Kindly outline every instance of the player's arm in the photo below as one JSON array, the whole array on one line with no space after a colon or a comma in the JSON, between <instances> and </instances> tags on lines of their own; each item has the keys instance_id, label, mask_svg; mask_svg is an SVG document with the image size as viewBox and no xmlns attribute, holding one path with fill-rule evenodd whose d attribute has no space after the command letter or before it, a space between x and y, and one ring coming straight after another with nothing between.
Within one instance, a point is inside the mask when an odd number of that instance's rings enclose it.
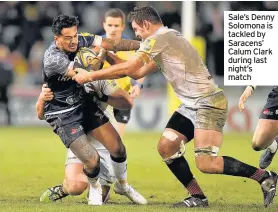
<instances>
[{"instance_id":1,"label":"player's arm","mask_svg":"<svg viewBox=\"0 0 278 212\"><path fill-rule=\"evenodd\" d=\"M131 109L133 106L133 101L130 95L124 90L120 88L118 88L115 92L109 95L108 98L107 104L108 104L115 108L120 109Z\"/></svg>"},{"instance_id":2,"label":"player's arm","mask_svg":"<svg viewBox=\"0 0 278 212\"><path fill-rule=\"evenodd\" d=\"M100 71L91 72L89 73L85 71L82 69L75 69L76 73L78 73L77 75L73 77L73 80L76 80L78 83L83 84L91 81L105 79L114 79L121 78L127 76L128 76L134 79L139 79L157 70L157 66L156 64L147 53L143 52L139 52L129 60L123 63L122 63L115 65L109 67Z\"/></svg>"},{"instance_id":3,"label":"player's arm","mask_svg":"<svg viewBox=\"0 0 278 212\"><path fill-rule=\"evenodd\" d=\"M79 46L82 47L101 47L111 51L117 52L118 51L125 51L138 50L140 47L140 41L135 40L123 39L116 43L114 40L108 38L104 38L100 36L88 33L80 33L78 38L79 40Z\"/></svg>"},{"instance_id":4,"label":"player's arm","mask_svg":"<svg viewBox=\"0 0 278 212\"><path fill-rule=\"evenodd\" d=\"M130 95L133 99L138 97L140 94L142 87L143 89L143 85L145 78L145 77L138 79L132 87L130 93Z\"/></svg>"},{"instance_id":5,"label":"player's arm","mask_svg":"<svg viewBox=\"0 0 278 212\"><path fill-rule=\"evenodd\" d=\"M138 50L140 47L140 41L134 40L125 39L121 39L118 43L115 43L115 41L111 39L106 38L102 38L102 41L100 45L101 47L115 52L120 51L125 51Z\"/></svg>"},{"instance_id":6,"label":"player's arm","mask_svg":"<svg viewBox=\"0 0 278 212\"><path fill-rule=\"evenodd\" d=\"M44 105L46 101L51 101L53 98L54 97L53 92L51 92L50 88L47 88L46 84L43 84L41 93L40 94L36 103L35 107L37 115L37 117L41 120L45 119L44 118Z\"/></svg>"},{"instance_id":7,"label":"player's arm","mask_svg":"<svg viewBox=\"0 0 278 212\"><path fill-rule=\"evenodd\" d=\"M254 86L250 85L249 87L248 85L242 94L239 100L238 106L241 112L242 111L243 111L245 107L244 108L244 104L247 100L252 94L254 90L255 90L257 86Z\"/></svg>"},{"instance_id":8,"label":"player's arm","mask_svg":"<svg viewBox=\"0 0 278 212\"><path fill-rule=\"evenodd\" d=\"M84 84L85 90L89 93L95 93L97 97L100 101L104 102L112 106L113 107L120 109L128 109L132 108L133 104L133 101L129 94L118 86L114 80L110 81L106 80L98 80L100 81L96 81Z\"/></svg>"}]
</instances>

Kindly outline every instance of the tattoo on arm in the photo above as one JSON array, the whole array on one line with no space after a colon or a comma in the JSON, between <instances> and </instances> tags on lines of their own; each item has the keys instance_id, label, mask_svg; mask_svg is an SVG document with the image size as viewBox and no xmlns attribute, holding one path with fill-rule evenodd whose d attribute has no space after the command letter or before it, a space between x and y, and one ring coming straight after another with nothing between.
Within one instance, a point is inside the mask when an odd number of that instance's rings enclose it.
<instances>
[{"instance_id":1,"label":"tattoo on arm","mask_svg":"<svg viewBox=\"0 0 278 212\"><path fill-rule=\"evenodd\" d=\"M114 47L116 50L117 51L125 51L134 50L138 50L140 46L140 42L135 40L130 40L122 39L119 43L114 46Z\"/></svg>"},{"instance_id":2,"label":"tattoo on arm","mask_svg":"<svg viewBox=\"0 0 278 212\"><path fill-rule=\"evenodd\" d=\"M114 51L114 52L119 51L125 51L138 50L140 46L140 42L135 40L130 40L124 39L120 40L120 42L116 44L115 43L112 39L105 38L103 41L102 46L103 48Z\"/></svg>"}]
</instances>

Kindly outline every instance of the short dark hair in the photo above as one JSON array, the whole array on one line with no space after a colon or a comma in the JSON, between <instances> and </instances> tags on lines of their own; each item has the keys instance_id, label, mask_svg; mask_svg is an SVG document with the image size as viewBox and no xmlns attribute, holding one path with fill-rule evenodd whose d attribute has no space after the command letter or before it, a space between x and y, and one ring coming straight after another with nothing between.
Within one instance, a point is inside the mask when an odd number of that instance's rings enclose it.
<instances>
[{"instance_id":1,"label":"short dark hair","mask_svg":"<svg viewBox=\"0 0 278 212\"><path fill-rule=\"evenodd\" d=\"M147 21L151 22L153 24L162 24L162 21L157 11L151 6L146 6L144 7L138 8L136 7L130 12L128 16L128 20L131 24L132 21L135 21L138 25L142 26L144 20Z\"/></svg>"},{"instance_id":2,"label":"short dark hair","mask_svg":"<svg viewBox=\"0 0 278 212\"><path fill-rule=\"evenodd\" d=\"M106 22L106 18L109 17L117 18L121 18L123 26L125 24L125 20L126 18L124 13L121 9L117 8L111 8L113 9L108 9L110 10L106 11L105 16L105 20Z\"/></svg>"},{"instance_id":3,"label":"short dark hair","mask_svg":"<svg viewBox=\"0 0 278 212\"><path fill-rule=\"evenodd\" d=\"M52 32L56 35L61 35L61 32L63 28L69 28L73 26L77 26L79 25L79 21L77 16L59 15L53 19L52 28Z\"/></svg>"}]
</instances>

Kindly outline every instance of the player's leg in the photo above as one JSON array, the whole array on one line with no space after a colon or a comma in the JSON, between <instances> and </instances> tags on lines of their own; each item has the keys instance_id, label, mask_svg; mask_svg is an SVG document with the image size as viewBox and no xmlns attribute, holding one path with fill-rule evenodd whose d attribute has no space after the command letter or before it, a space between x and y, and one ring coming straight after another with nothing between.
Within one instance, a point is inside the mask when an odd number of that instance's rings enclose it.
<instances>
[{"instance_id":1,"label":"player's leg","mask_svg":"<svg viewBox=\"0 0 278 212\"><path fill-rule=\"evenodd\" d=\"M102 201L101 186L99 182L100 162L99 156L96 150L89 142L83 126L83 120L85 116L82 112L82 107L80 111L69 112L72 114L63 114L59 119L55 119L54 123L53 123L55 131L60 137L66 147L70 149L74 154L83 164L83 171L87 178L89 182L90 186L94 187L97 193L95 200L94 205L101 205Z\"/></svg>"},{"instance_id":2,"label":"player's leg","mask_svg":"<svg viewBox=\"0 0 278 212\"><path fill-rule=\"evenodd\" d=\"M146 199L138 192L128 184L127 177L127 156L125 147L119 135L115 129L109 121L107 123L93 130L91 135L97 139L97 140L103 144L110 153L111 162L115 176L116 180L114 189L116 193L127 196L130 200L137 204L147 204Z\"/></svg>"},{"instance_id":3,"label":"player's leg","mask_svg":"<svg viewBox=\"0 0 278 212\"><path fill-rule=\"evenodd\" d=\"M196 127L194 135L195 145L195 156L196 164L199 170L205 173L221 174L228 175L244 177L252 179L260 183L263 191L265 201L264 202L266 207L271 203L274 197L276 191L277 175L274 173L263 170L249 165L235 159L231 157L225 156L217 156L220 146L221 148L223 133L222 135L222 130L224 126L226 119L226 114L225 97L222 92L215 95L213 95L204 100L206 103L211 102L213 106L218 107L216 108L208 107L199 109L196 114Z\"/></svg>"},{"instance_id":4,"label":"player's leg","mask_svg":"<svg viewBox=\"0 0 278 212\"><path fill-rule=\"evenodd\" d=\"M140 204L145 204L147 203L146 199L128 184L127 179L127 156L125 147L119 135L108 119L100 109L92 105L88 108L88 112L85 120L86 132L92 136L100 142L110 153L111 161L116 180L114 190L119 194L125 195L135 203ZM86 106L90 105L89 101Z\"/></svg>"},{"instance_id":5,"label":"player's leg","mask_svg":"<svg viewBox=\"0 0 278 212\"><path fill-rule=\"evenodd\" d=\"M102 187L102 191L103 203L106 203L108 200L110 196L111 186L111 184L115 182L115 177L114 172L112 166L110 154L108 150L98 141L93 137L90 135L88 135L88 138L92 146L93 145L95 147L99 154L100 158L100 183ZM91 201L90 198L93 198L92 194L91 196L89 191L89 201Z\"/></svg>"},{"instance_id":6,"label":"player's leg","mask_svg":"<svg viewBox=\"0 0 278 212\"><path fill-rule=\"evenodd\" d=\"M117 130L121 138L123 138L123 137L125 133L126 125L129 121L130 120L131 110L121 110L114 108L113 109L114 116L118 124L117 125Z\"/></svg>"},{"instance_id":7,"label":"player's leg","mask_svg":"<svg viewBox=\"0 0 278 212\"><path fill-rule=\"evenodd\" d=\"M276 114L278 107L273 107L271 108L265 108L261 114L255 131L253 137L252 142L252 146L254 150L259 151L265 149L265 150L261 156L260 161L260 168L266 169L271 163L277 151L277 143L278 139L274 137L278 136L278 114Z\"/></svg>"},{"instance_id":8,"label":"player's leg","mask_svg":"<svg viewBox=\"0 0 278 212\"><path fill-rule=\"evenodd\" d=\"M207 207L208 203L206 198L204 194L193 175L190 169L189 165L184 156L185 151L185 147L184 143L186 143L192 139L194 134L194 126L191 120L188 119L185 114L187 112L183 111L181 116L180 112L175 112L170 119L161 137L157 148L159 153L168 167L175 176L183 185L188 191L191 196L187 198L183 201L173 206L179 206L192 207ZM180 110L182 106L178 109Z\"/></svg>"}]
</instances>

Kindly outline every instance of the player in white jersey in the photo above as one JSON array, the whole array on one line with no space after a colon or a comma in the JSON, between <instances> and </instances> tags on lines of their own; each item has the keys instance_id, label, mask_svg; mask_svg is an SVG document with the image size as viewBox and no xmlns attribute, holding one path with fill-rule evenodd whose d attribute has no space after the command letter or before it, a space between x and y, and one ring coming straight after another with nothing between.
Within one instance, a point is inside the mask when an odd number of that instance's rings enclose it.
<instances>
[{"instance_id":1,"label":"player in white jersey","mask_svg":"<svg viewBox=\"0 0 278 212\"><path fill-rule=\"evenodd\" d=\"M257 181L261 186L264 197L264 205L267 207L272 201L276 193L277 176L274 172L270 172L250 166L235 159L227 156L217 156L223 137L222 130L226 121L227 107L227 100L222 90L218 88L196 50L192 46L178 31L164 27L160 17L154 8L148 6L140 8L135 8L129 15L129 20L137 37L143 40L135 56L127 61L120 60L113 55L109 55L114 61L114 63L120 63L109 68L90 73L82 69L75 69L76 75L72 78L81 84L91 81L103 79L112 79L122 77L127 75L135 79L141 78L154 71L158 67L172 87L182 103L170 119L158 144L158 151L169 168L180 182L187 188L191 196L176 204L177 207L208 207L208 201L191 172L188 164L183 155L185 151L184 143L188 142L194 138L194 148L196 164L199 170L205 173L211 173L245 177Z\"/></svg>"},{"instance_id":2,"label":"player in white jersey","mask_svg":"<svg viewBox=\"0 0 278 212\"><path fill-rule=\"evenodd\" d=\"M68 147L65 168L65 177L63 183L60 185L55 186L48 189L41 195L40 200L41 202L56 201L70 195L80 195L88 188L88 181L83 171L83 164ZM108 98L109 104L117 108L124 109L130 109L132 106L132 100L128 93L118 87L114 81L109 81L104 80L102 81L95 81L85 86L86 91L92 94L92 101L95 101L104 112L104 114L108 117L110 122L114 125L116 122L115 118L107 110L108 103L102 102L98 99L102 99L105 94ZM108 200L110 192L110 185L115 182L115 178L113 170L109 151L98 141L90 135L87 135L88 139L93 147L96 149L100 156L100 183L102 186L102 195L104 204ZM38 101L51 101L53 97L53 94L50 89L43 85L42 90ZM88 204L94 205L95 198L94 193L94 188L90 187L88 198ZM43 104L37 104L37 114L40 119L43 119ZM145 199L142 198L142 202L147 203ZM130 189L134 189L131 186Z\"/></svg>"}]
</instances>

